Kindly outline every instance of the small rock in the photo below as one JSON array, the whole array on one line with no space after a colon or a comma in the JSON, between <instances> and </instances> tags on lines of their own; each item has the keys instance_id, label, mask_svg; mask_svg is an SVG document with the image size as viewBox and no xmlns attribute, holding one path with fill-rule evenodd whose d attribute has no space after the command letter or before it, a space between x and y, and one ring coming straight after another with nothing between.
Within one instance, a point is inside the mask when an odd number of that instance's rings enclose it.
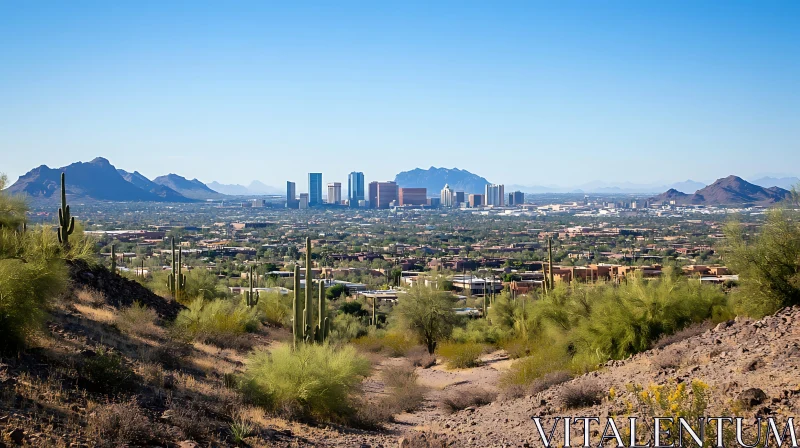
<instances>
[{"instance_id":1,"label":"small rock","mask_svg":"<svg viewBox=\"0 0 800 448\"><path fill-rule=\"evenodd\" d=\"M768 397L764 391L758 388L751 388L744 391L739 395L739 399L745 407L749 409L762 403L768 399Z\"/></svg>"},{"instance_id":2,"label":"small rock","mask_svg":"<svg viewBox=\"0 0 800 448\"><path fill-rule=\"evenodd\" d=\"M398 440L398 444L400 448L407 448L411 445L410 444L409 440L404 437L402 437Z\"/></svg>"},{"instance_id":3,"label":"small rock","mask_svg":"<svg viewBox=\"0 0 800 448\"><path fill-rule=\"evenodd\" d=\"M178 448L197 448L198 446L196 442L189 440L180 441L177 445Z\"/></svg>"}]
</instances>

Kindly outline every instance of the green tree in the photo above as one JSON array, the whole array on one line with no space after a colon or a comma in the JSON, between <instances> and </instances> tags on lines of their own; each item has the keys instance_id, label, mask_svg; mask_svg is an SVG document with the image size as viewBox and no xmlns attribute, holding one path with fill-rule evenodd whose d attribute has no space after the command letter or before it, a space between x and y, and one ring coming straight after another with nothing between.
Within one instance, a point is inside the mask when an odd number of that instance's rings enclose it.
<instances>
[{"instance_id":1,"label":"green tree","mask_svg":"<svg viewBox=\"0 0 800 448\"><path fill-rule=\"evenodd\" d=\"M758 234L748 235L742 225L735 221L728 223L725 228L726 242L723 252L725 263L739 274L740 286L734 294L737 309L741 312L755 316L762 316L773 312L783 307L800 304L800 225L798 212L786 209L774 209L768 213L766 220Z\"/></svg>"},{"instance_id":2,"label":"green tree","mask_svg":"<svg viewBox=\"0 0 800 448\"><path fill-rule=\"evenodd\" d=\"M415 334L426 347L430 354L434 354L438 342L450 336L456 317L453 311L453 300L451 294L422 286L417 286L410 289L408 293L399 298L399 302L395 309L400 322L401 326Z\"/></svg>"},{"instance_id":3,"label":"green tree","mask_svg":"<svg viewBox=\"0 0 800 448\"><path fill-rule=\"evenodd\" d=\"M331 300L335 300L347 295L347 289L345 285L338 283L326 290L326 295L327 299Z\"/></svg>"}]
</instances>

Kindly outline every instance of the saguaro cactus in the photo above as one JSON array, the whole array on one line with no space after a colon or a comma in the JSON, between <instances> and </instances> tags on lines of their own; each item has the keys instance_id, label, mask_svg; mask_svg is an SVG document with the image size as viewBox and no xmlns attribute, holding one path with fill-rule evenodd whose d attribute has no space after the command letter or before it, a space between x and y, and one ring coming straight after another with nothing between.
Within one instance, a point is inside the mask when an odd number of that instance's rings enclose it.
<instances>
[{"instance_id":1,"label":"saguaro cactus","mask_svg":"<svg viewBox=\"0 0 800 448\"><path fill-rule=\"evenodd\" d=\"M553 261L552 242L552 238L548 237L548 255L549 261L548 265L549 287L550 291L554 287L553 266Z\"/></svg>"},{"instance_id":2,"label":"saguaro cactus","mask_svg":"<svg viewBox=\"0 0 800 448\"><path fill-rule=\"evenodd\" d=\"M303 310L300 289L300 269L298 265L294 265L294 288L293 311L292 328L293 338L293 342L295 349L301 343L303 342L303 331L302 327L303 321Z\"/></svg>"},{"instance_id":3,"label":"saguaro cactus","mask_svg":"<svg viewBox=\"0 0 800 448\"><path fill-rule=\"evenodd\" d=\"M377 327L376 312L376 305L377 297L373 297L372 300L372 314L371 318L373 326Z\"/></svg>"},{"instance_id":4,"label":"saguaro cactus","mask_svg":"<svg viewBox=\"0 0 800 448\"><path fill-rule=\"evenodd\" d=\"M245 292L246 303L248 307L252 307L256 306L259 300L259 295L258 291L254 291L254 276L258 274L254 274L253 266L251 265L249 268L249 290Z\"/></svg>"},{"instance_id":5,"label":"saguaro cactus","mask_svg":"<svg viewBox=\"0 0 800 448\"><path fill-rule=\"evenodd\" d=\"M327 315L327 304L325 296L324 282L320 281L318 293L319 293L317 318L317 323L313 324L313 301L312 296L313 280L311 268L311 247L310 238L306 238L306 253L305 268L306 272L304 296L301 296L300 279L300 268L297 264L294 268L294 292L292 325L293 337L293 344L295 348L302 343L315 342L322 343L326 340L330 330L330 321Z\"/></svg>"},{"instance_id":6,"label":"saguaro cactus","mask_svg":"<svg viewBox=\"0 0 800 448\"><path fill-rule=\"evenodd\" d=\"M65 173L61 172L61 206L58 211L59 226L58 235L59 242L65 247L69 247L69 236L74 232L74 217L71 217L70 208L66 203Z\"/></svg>"},{"instance_id":7,"label":"saguaro cactus","mask_svg":"<svg viewBox=\"0 0 800 448\"><path fill-rule=\"evenodd\" d=\"M320 280L319 285L318 314L317 337L317 342L323 343L327 336L327 327L328 319L326 315L327 308L326 307L326 301L325 294L324 281Z\"/></svg>"},{"instance_id":8,"label":"saguaro cactus","mask_svg":"<svg viewBox=\"0 0 800 448\"><path fill-rule=\"evenodd\" d=\"M304 332L304 336L307 340L311 336L312 314L312 299L313 295L312 288L313 280L312 276L311 255L311 241L308 236L306 239L305 273L306 271L305 280L305 292L304 315L303 324Z\"/></svg>"},{"instance_id":9,"label":"saguaro cactus","mask_svg":"<svg viewBox=\"0 0 800 448\"><path fill-rule=\"evenodd\" d=\"M168 276L168 287L175 300L180 300L186 284L186 276L181 273L182 265L181 255L182 251L179 247L176 260L175 242L173 237L171 241L172 263L172 272Z\"/></svg>"}]
</instances>

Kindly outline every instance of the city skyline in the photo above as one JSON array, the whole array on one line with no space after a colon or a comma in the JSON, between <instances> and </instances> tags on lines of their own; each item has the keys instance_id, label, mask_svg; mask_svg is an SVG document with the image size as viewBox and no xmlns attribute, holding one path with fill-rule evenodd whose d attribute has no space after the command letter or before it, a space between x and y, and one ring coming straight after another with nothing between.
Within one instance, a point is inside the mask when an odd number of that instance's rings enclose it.
<instances>
[{"instance_id":1,"label":"city skyline","mask_svg":"<svg viewBox=\"0 0 800 448\"><path fill-rule=\"evenodd\" d=\"M344 182L355 159L369 178L390 180L398 172L422 166L456 166L508 185L574 185L584 181L675 182L689 179L706 182L732 173L749 179L768 173L798 176L785 168L800 164L800 94L793 84L800 78L800 5L795 2L618 2L600 5L566 1L486 4L437 3L297 5L247 3L228 5L198 2L189 10L176 5L95 2L53 5L22 3L0 5L0 55L6 63L0 75L2 154L15 154L1 168L13 180L37 165L58 166L103 155L121 166L134 166L149 179L171 172L187 177L230 184L256 179L275 187L314 171L338 173L328 180ZM301 153L305 167L295 161Z\"/></svg>"}]
</instances>

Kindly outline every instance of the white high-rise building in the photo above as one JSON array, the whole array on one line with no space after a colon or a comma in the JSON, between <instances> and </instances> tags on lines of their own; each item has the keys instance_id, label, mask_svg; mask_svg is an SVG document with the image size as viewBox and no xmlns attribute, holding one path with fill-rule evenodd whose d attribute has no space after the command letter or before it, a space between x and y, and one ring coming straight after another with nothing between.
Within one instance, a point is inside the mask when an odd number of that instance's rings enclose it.
<instances>
[{"instance_id":1,"label":"white high-rise building","mask_svg":"<svg viewBox=\"0 0 800 448\"><path fill-rule=\"evenodd\" d=\"M454 192L447 183L441 191L440 198L440 207L453 207L454 203Z\"/></svg>"},{"instance_id":2,"label":"white high-rise building","mask_svg":"<svg viewBox=\"0 0 800 448\"><path fill-rule=\"evenodd\" d=\"M491 206L503 206L505 198L504 185L500 184L492 184L490 185L486 185L485 190L485 204Z\"/></svg>"},{"instance_id":3,"label":"white high-rise building","mask_svg":"<svg viewBox=\"0 0 800 448\"><path fill-rule=\"evenodd\" d=\"M341 183L338 182L328 183L328 193L327 200L329 204L341 204Z\"/></svg>"}]
</instances>

